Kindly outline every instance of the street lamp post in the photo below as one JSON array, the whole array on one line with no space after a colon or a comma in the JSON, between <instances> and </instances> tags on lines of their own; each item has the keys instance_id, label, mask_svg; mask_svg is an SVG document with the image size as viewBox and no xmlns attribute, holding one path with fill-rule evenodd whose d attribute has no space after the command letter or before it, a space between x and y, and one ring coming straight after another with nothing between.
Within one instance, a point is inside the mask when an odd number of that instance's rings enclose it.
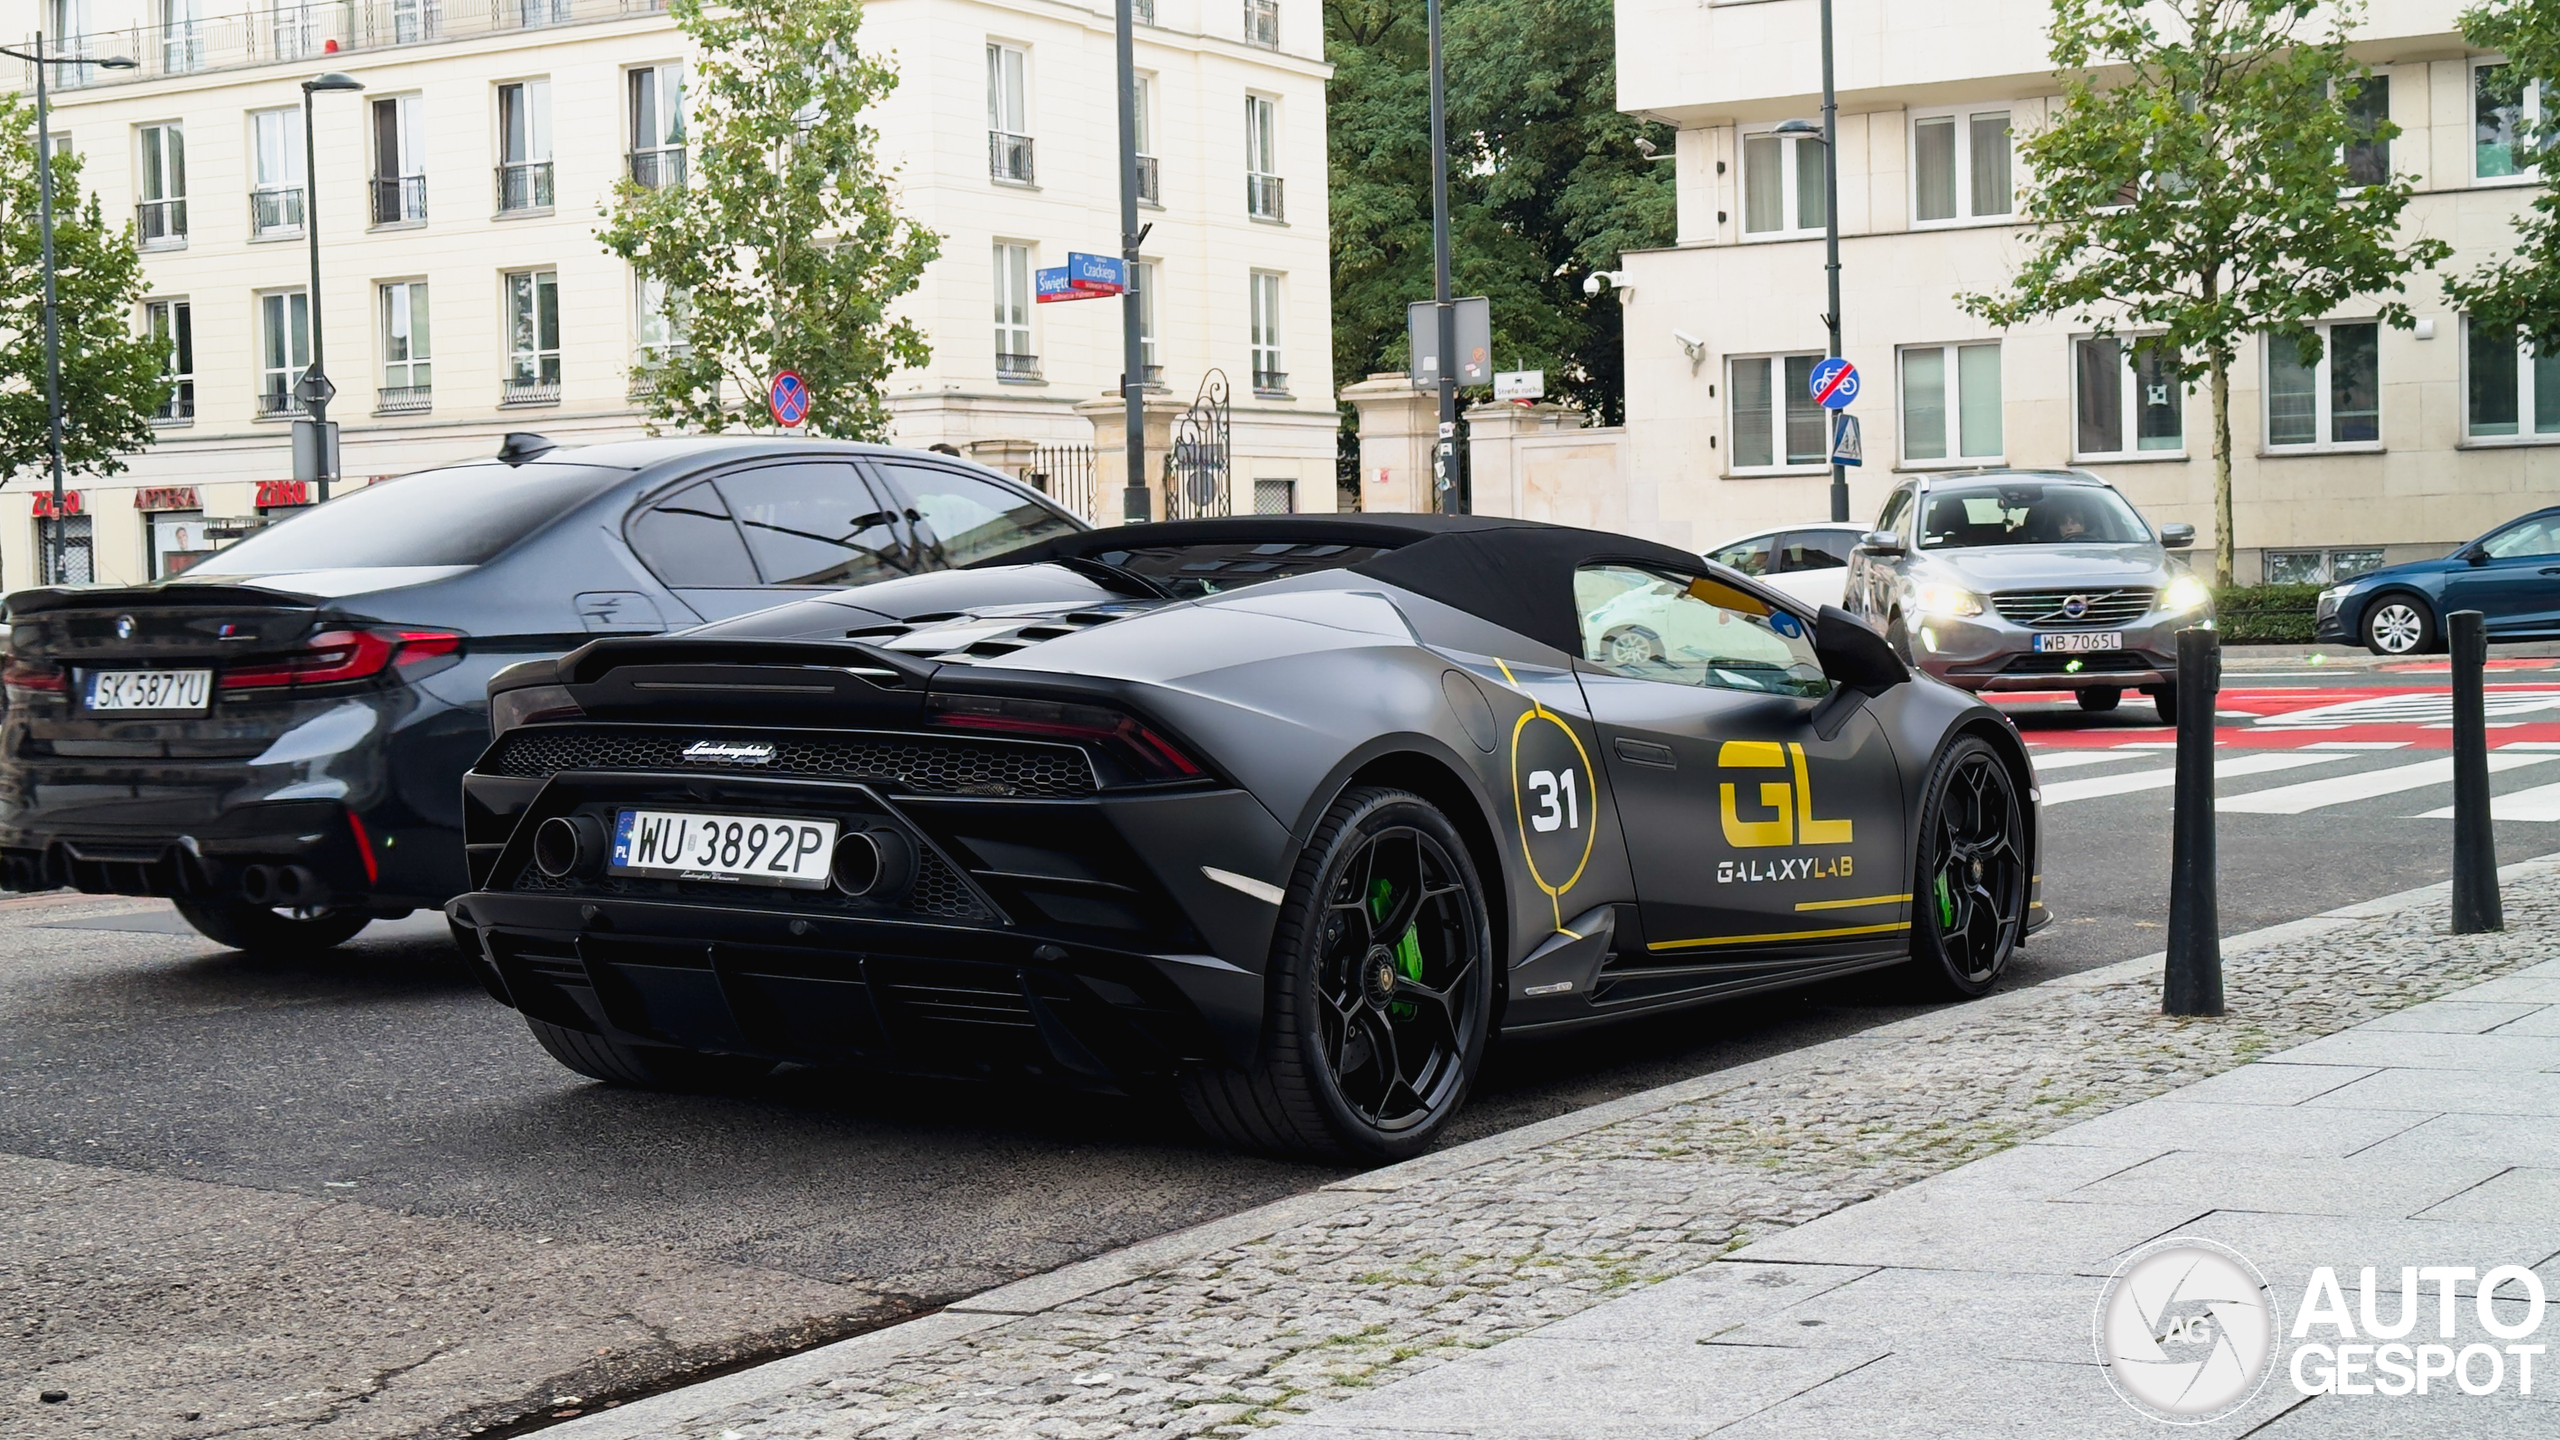
<instances>
[{"instance_id":1,"label":"street lamp post","mask_svg":"<svg viewBox=\"0 0 2560 1440\"><path fill-rule=\"evenodd\" d=\"M51 479L51 523L46 529L45 574L49 583L63 583L61 536L65 504L65 476L53 218L48 74L51 66L65 64L93 64L106 69L133 69L138 62L121 56L92 61L84 56L46 56L44 35L34 36L32 52L0 47L0 54L30 63L35 71L37 168L39 183L40 262L42 275L42 322L48 426L48 455Z\"/></svg>"},{"instance_id":2,"label":"street lamp post","mask_svg":"<svg viewBox=\"0 0 2560 1440\"><path fill-rule=\"evenodd\" d=\"M1826 270L1828 285L1828 310L1825 316L1830 357L1842 356L1838 189L1832 0L1820 0L1821 65L1823 94L1821 123L1818 132L1824 155ZM1830 520L1845 523L1849 518L1849 499L1845 468L1834 456L1830 468ZM1817 128L1802 120L1790 120L1776 127L1778 133L1810 136ZM1835 429L1840 421L1835 417L1826 430ZM1831 437L1831 447L1836 453L1837 435Z\"/></svg>"},{"instance_id":3,"label":"street lamp post","mask_svg":"<svg viewBox=\"0 0 2560 1440\"><path fill-rule=\"evenodd\" d=\"M1440 0L1426 0L1429 74L1429 109L1432 155L1434 283L1437 362L1437 426L1433 466L1438 509L1445 514L1465 513L1469 502L1460 485L1456 449L1458 390L1449 216L1446 114Z\"/></svg>"},{"instance_id":4,"label":"street lamp post","mask_svg":"<svg viewBox=\"0 0 2560 1440\"><path fill-rule=\"evenodd\" d=\"M301 82L306 130L304 204L304 224L309 248L309 321L311 336L311 364L298 388L314 428L317 501L327 502L336 458L326 421L327 405L335 390L325 376L321 291L320 249L317 234L317 201L315 139L312 96L318 92L355 92L363 90L363 83L341 72L327 72Z\"/></svg>"}]
</instances>

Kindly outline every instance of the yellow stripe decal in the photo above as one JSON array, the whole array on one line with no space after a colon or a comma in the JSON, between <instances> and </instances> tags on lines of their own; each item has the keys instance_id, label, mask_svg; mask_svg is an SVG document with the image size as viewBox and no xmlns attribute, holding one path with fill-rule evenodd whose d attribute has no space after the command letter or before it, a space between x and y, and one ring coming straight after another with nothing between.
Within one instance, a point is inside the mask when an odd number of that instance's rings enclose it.
<instances>
[{"instance_id":1,"label":"yellow stripe decal","mask_svg":"<svg viewBox=\"0 0 2560 1440\"><path fill-rule=\"evenodd\" d=\"M1648 950L1667 950L1818 939L1908 931L1911 927L1907 922L1892 923L1766 934L1705 938L1649 943Z\"/></svg>"},{"instance_id":2,"label":"yellow stripe decal","mask_svg":"<svg viewBox=\"0 0 2560 1440\"><path fill-rule=\"evenodd\" d=\"M1800 902L1793 908L1799 912L1845 909L1881 905L1909 903L1913 897L1908 893L1904 893L1861 898Z\"/></svg>"}]
</instances>

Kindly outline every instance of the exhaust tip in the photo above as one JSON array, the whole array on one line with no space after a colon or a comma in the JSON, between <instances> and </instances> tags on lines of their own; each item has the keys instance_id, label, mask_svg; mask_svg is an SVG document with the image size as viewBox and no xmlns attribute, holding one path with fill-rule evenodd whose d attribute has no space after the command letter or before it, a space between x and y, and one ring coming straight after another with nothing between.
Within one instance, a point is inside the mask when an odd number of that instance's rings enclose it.
<instances>
[{"instance_id":1,"label":"exhaust tip","mask_svg":"<svg viewBox=\"0 0 2560 1440\"><path fill-rule=\"evenodd\" d=\"M242 871L238 888L243 899L252 905L269 905L276 901L276 872L274 867L262 864L251 864Z\"/></svg>"},{"instance_id":2,"label":"exhaust tip","mask_svg":"<svg viewBox=\"0 0 2560 1440\"><path fill-rule=\"evenodd\" d=\"M305 904L317 899L322 889L315 873L301 865L276 866L272 873L271 892L275 903L288 906Z\"/></svg>"},{"instance_id":3,"label":"exhaust tip","mask_svg":"<svg viewBox=\"0 0 2560 1440\"><path fill-rule=\"evenodd\" d=\"M915 866L914 851L906 838L889 829L851 830L839 839L831 857L830 880L839 891L852 897L891 898L903 892L912 880Z\"/></svg>"},{"instance_id":4,"label":"exhaust tip","mask_svg":"<svg viewBox=\"0 0 2560 1440\"><path fill-rule=\"evenodd\" d=\"M536 869L550 879L564 879L589 873L599 868L604 857L605 837L601 823L589 816L554 816L542 822L536 829L533 845L533 858Z\"/></svg>"}]
</instances>

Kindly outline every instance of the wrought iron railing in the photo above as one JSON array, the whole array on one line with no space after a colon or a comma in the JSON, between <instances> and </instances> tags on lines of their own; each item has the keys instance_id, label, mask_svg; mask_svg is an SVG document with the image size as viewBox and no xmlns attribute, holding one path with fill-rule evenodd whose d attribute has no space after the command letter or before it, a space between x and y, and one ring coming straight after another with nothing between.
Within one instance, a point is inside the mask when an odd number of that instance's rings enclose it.
<instances>
[{"instance_id":1,"label":"wrought iron railing","mask_svg":"<svg viewBox=\"0 0 2560 1440\"><path fill-rule=\"evenodd\" d=\"M426 179L423 175L375 176L371 182L372 223L382 225L424 221L427 217Z\"/></svg>"},{"instance_id":2,"label":"wrought iron railing","mask_svg":"<svg viewBox=\"0 0 2560 1440\"><path fill-rule=\"evenodd\" d=\"M502 383L501 405L508 406L551 404L558 403L562 397L560 380L555 376L550 378L507 378Z\"/></svg>"},{"instance_id":3,"label":"wrought iron railing","mask_svg":"<svg viewBox=\"0 0 2560 1440\"><path fill-rule=\"evenodd\" d=\"M1097 519L1094 508L1094 451L1090 445L1058 445L1036 447L1030 462L1021 468L1020 479L1062 506L1089 520Z\"/></svg>"},{"instance_id":4,"label":"wrought iron railing","mask_svg":"<svg viewBox=\"0 0 2560 1440\"><path fill-rule=\"evenodd\" d=\"M554 204L553 167L551 160L502 164L497 167L497 209L502 213L550 208Z\"/></svg>"},{"instance_id":5,"label":"wrought iron railing","mask_svg":"<svg viewBox=\"0 0 2560 1440\"><path fill-rule=\"evenodd\" d=\"M432 385L386 386L378 389L374 413L378 415L409 414L429 411L432 407Z\"/></svg>"},{"instance_id":6,"label":"wrought iron railing","mask_svg":"<svg viewBox=\"0 0 2560 1440\"><path fill-rule=\"evenodd\" d=\"M186 200L181 198L141 201L136 206L136 227L138 243L145 246L174 244L185 241L188 235Z\"/></svg>"},{"instance_id":7,"label":"wrought iron railing","mask_svg":"<svg viewBox=\"0 0 2560 1440\"><path fill-rule=\"evenodd\" d=\"M273 418L300 413L304 407L292 392L289 379L270 377L256 398L255 414L260 418Z\"/></svg>"},{"instance_id":8,"label":"wrought iron railing","mask_svg":"<svg viewBox=\"0 0 2560 1440\"><path fill-rule=\"evenodd\" d=\"M304 223L304 191L301 186L286 187L266 187L253 190L250 197L252 213L251 232L254 237L289 231L299 233Z\"/></svg>"},{"instance_id":9,"label":"wrought iron railing","mask_svg":"<svg viewBox=\"0 0 2560 1440\"><path fill-rule=\"evenodd\" d=\"M207 70L286 63L305 63L318 57L662 12L662 0L313 0L213 17L186 19L58 37L58 53L73 56L130 56L141 62L131 70L109 70L78 64L56 66L56 83L63 88L106 86ZM23 74L21 88L32 89L32 72Z\"/></svg>"},{"instance_id":10,"label":"wrought iron railing","mask_svg":"<svg viewBox=\"0 0 2560 1440\"><path fill-rule=\"evenodd\" d=\"M1249 173L1248 178L1248 215L1253 218L1277 221L1285 220L1283 179L1279 176Z\"/></svg>"},{"instance_id":11,"label":"wrought iron railing","mask_svg":"<svg viewBox=\"0 0 2560 1440\"><path fill-rule=\"evenodd\" d=\"M1000 352L995 356L998 377L1002 379L1040 379L1042 374L1041 361L1039 355Z\"/></svg>"},{"instance_id":12,"label":"wrought iron railing","mask_svg":"<svg viewBox=\"0 0 2560 1440\"><path fill-rule=\"evenodd\" d=\"M629 173L634 183L645 188L656 189L679 187L685 183L687 174L686 153L682 145L634 150L628 154Z\"/></svg>"},{"instance_id":13,"label":"wrought iron railing","mask_svg":"<svg viewBox=\"0 0 2560 1440\"><path fill-rule=\"evenodd\" d=\"M1141 155L1137 157L1137 198L1143 203L1161 205L1161 191L1160 159L1151 155Z\"/></svg>"},{"instance_id":14,"label":"wrought iron railing","mask_svg":"<svg viewBox=\"0 0 2560 1440\"><path fill-rule=\"evenodd\" d=\"M1168 449L1162 462L1166 520L1219 517L1231 513L1231 415L1226 376L1214 368L1205 376L1193 403L1171 423Z\"/></svg>"},{"instance_id":15,"label":"wrought iron railing","mask_svg":"<svg viewBox=\"0 0 2560 1440\"><path fill-rule=\"evenodd\" d=\"M1286 394L1287 372L1257 368L1252 371L1252 385L1259 396L1282 396Z\"/></svg>"},{"instance_id":16,"label":"wrought iron railing","mask_svg":"<svg viewBox=\"0 0 2560 1440\"><path fill-rule=\"evenodd\" d=\"M997 180L1025 184L1034 183L1034 153L1032 137L1000 131L989 131L989 160L991 176Z\"/></svg>"},{"instance_id":17,"label":"wrought iron railing","mask_svg":"<svg viewBox=\"0 0 2560 1440\"><path fill-rule=\"evenodd\" d=\"M171 380L168 396L154 413L154 419L163 422L184 422L193 420L195 412L194 383L192 377L179 377Z\"/></svg>"}]
</instances>

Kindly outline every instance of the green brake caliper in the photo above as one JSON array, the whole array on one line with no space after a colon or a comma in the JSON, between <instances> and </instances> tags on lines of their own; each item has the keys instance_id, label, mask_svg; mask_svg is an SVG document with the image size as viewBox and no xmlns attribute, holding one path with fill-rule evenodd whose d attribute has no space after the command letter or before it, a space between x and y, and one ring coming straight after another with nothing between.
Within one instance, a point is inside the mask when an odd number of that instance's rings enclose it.
<instances>
[{"instance_id":1,"label":"green brake caliper","mask_svg":"<svg viewBox=\"0 0 2560 1440\"><path fill-rule=\"evenodd\" d=\"M1393 954L1399 971L1408 978L1418 981L1422 978L1423 964L1420 950L1417 924L1410 924L1394 943ZM1374 918L1382 920L1391 907L1391 881L1378 879L1372 882L1369 903ZM1394 1000L1389 1007L1390 1016L1399 1020L1411 1019L1414 1013L1412 1002Z\"/></svg>"},{"instance_id":2,"label":"green brake caliper","mask_svg":"<svg viewBox=\"0 0 2560 1440\"><path fill-rule=\"evenodd\" d=\"M1943 871L1935 878L1934 889L1938 912L1939 923L1942 928L1952 927L1955 916L1955 908L1951 889L1947 875Z\"/></svg>"}]
</instances>

